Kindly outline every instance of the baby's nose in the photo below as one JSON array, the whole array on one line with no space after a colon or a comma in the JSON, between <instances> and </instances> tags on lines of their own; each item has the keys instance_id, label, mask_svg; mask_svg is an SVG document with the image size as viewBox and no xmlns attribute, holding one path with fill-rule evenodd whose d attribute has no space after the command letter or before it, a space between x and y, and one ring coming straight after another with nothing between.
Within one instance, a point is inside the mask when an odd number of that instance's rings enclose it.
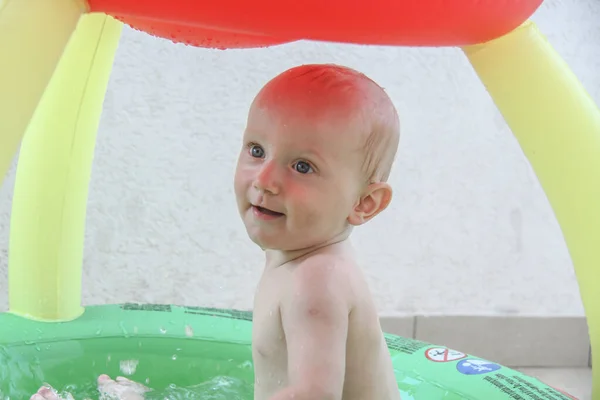
<instances>
[{"instance_id":1,"label":"baby's nose","mask_svg":"<svg viewBox=\"0 0 600 400\"><path fill-rule=\"evenodd\" d=\"M269 162L264 164L255 179L253 186L257 189L261 191L269 192L272 194L278 194L280 189L280 185L276 167L274 164Z\"/></svg>"}]
</instances>

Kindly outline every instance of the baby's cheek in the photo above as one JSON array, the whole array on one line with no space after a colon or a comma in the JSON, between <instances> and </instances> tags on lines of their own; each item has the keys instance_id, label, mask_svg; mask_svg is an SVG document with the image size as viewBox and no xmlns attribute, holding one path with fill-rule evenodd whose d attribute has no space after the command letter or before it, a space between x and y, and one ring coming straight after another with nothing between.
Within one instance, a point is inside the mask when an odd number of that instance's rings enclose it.
<instances>
[{"instance_id":1,"label":"baby's cheek","mask_svg":"<svg viewBox=\"0 0 600 400\"><path fill-rule=\"evenodd\" d=\"M319 210L316 210L309 215L306 223L315 239L322 240L328 240L330 235L334 234L337 229L336 216L333 210L324 208Z\"/></svg>"},{"instance_id":2,"label":"baby's cheek","mask_svg":"<svg viewBox=\"0 0 600 400\"><path fill-rule=\"evenodd\" d=\"M325 216L319 214L319 213L312 211L314 212L308 213L307 214L305 220L305 225L311 226L315 227L323 223L324 221Z\"/></svg>"},{"instance_id":3,"label":"baby's cheek","mask_svg":"<svg viewBox=\"0 0 600 400\"><path fill-rule=\"evenodd\" d=\"M319 212L318 208L312 207L308 205L303 205L296 206L296 223L298 226L298 228L316 230L322 222L324 216Z\"/></svg>"},{"instance_id":4,"label":"baby's cheek","mask_svg":"<svg viewBox=\"0 0 600 400\"><path fill-rule=\"evenodd\" d=\"M245 196L246 189L248 185L247 182L247 177L240 171L239 171L235 174L233 183L235 195L239 197L240 196Z\"/></svg>"},{"instance_id":5,"label":"baby's cheek","mask_svg":"<svg viewBox=\"0 0 600 400\"><path fill-rule=\"evenodd\" d=\"M288 200L294 199L292 208L293 218L295 228L303 231L305 235L315 236L320 234L323 229L328 226L332 218L331 211L331 204L326 203L327 197L324 193L313 190L308 190L302 187L297 187L288 191Z\"/></svg>"}]
</instances>

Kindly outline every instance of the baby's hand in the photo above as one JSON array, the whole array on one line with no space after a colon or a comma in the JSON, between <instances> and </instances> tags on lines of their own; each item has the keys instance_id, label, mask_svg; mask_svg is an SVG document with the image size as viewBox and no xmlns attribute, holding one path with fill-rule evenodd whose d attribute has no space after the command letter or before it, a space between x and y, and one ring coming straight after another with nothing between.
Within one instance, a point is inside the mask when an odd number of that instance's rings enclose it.
<instances>
[{"instance_id":1,"label":"baby's hand","mask_svg":"<svg viewBox=\"0 0 600 400\"><path fill-rule=\"evenodd\" d=\"M42 386L37 392L30 397L30 400L73 400L73 397L69 395L65 398L58 395L56 391L50 386Z\"/></svg>"}]
</instances>

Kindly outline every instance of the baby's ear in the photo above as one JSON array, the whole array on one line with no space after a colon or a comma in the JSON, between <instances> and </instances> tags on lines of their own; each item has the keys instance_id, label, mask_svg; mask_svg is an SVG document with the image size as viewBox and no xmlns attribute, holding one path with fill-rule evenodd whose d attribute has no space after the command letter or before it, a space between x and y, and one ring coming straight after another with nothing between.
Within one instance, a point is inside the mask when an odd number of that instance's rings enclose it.
<instances>
[{"instance_id":1,"label":"baby's ear","mask_svg":"<svg viewBox=\"0 0 600 400\"><path fill-rule=\"evenodd\" d=\"M348 218L349 223L356 226L364 224L388 207L392 197L392 190L389 184L383 182L370 184L356 204Z\"/></svg>"}]
</instances>

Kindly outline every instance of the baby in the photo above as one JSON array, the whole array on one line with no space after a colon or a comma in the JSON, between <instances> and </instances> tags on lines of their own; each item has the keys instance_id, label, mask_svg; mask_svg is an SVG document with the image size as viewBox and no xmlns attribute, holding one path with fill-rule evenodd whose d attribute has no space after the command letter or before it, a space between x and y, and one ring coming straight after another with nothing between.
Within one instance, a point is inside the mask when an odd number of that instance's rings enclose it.
<instances>
[{"instance_id":1,"label":"baby","mask_svg":"<svg viewBox=\"0 0 600 400\"><path fill-rule=\"evenodd\" d=\"M336 65L305 65L287 71L276 77L261 90L251 106L234 180L238 207L249 237L266 252L266 264L255 295L253 331L253 356L255 371L255 400L322 400L329 399L358 400L382 400L399 399L399 391L394 375L390 356L379 323L377 311L365 278L357 264L349 240L352 227L366 223L386 208L392 198L392 190L386 182L397 150L399 138L399 120L392 102L382 88L361 73Z\"/></svg>"},{"instance_id":2,"label":"baby","mask_svg":"<svg viewBox=\"0 0 600 400\"><path fill-rule=\"evenodd\" d=\"M392 199L392 190L387 181L399 143L399 119L394 105L382 88L364 75L351 69L334 65L305 65L283 72L265 85L251 105L234 179L234 186L239 211L250 239L264 250L267 260L255 295L252 345L255 371L255 400L400 400L389 352L380 327L377 311L366 280L355 259L349 237L354 226L362 225L384 210Z\"/></svg>"}]
</instances>

